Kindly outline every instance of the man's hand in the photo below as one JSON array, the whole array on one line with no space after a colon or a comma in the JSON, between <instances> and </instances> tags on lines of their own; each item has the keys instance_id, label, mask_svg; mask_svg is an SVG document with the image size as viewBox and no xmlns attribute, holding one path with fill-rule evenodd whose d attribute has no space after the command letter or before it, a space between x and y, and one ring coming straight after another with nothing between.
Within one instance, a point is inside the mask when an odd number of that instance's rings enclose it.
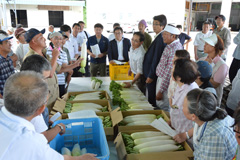
<instances>
[{"instance_id":1,"label":"man's hand","mask_svg":"<svg viewBox=\"0 0 240 160\"><path fill-rule=\"evenodd\" d=\"M112 64L115 64L114 60L112 60L108 63Z\"/></svg>"},{"instance_id":2,"label":"man's hand","mask_svg":"<svg viewBox=\"0 0 240 160\"><path fill-rule=\"evenodd\" d=\"M59 126L60 124L63 128L63 131L59 132L60 135L63 135L65 132L66 128L64 124L63 123L59 123ZM59 128L61 127L57 126L55 127L59 127Z\"/></svg>"},{"instance_id":3,"label":"man's hand","mask_svg":"<svg viewBox=\"0 0 240 160\"><path fill-rule=\"evenodd\" d=\"M133 75L132 74L131 68L130 70L129 68L128 75L129 76Z\"/></svg>"},{"instance_id":4,"label":"man's hand","mask_svg":"<svg viewBox=\"0 0 240 160\"><path fill-rule=\"evenodd\" d=\"M130 88L132 86L130 82L122 82L125 84L124 88Z\"/></svg>"},{"instance_id":5,"label":"man's hand","mask_svg":"<svg viewBox=\"0 0 240 160\"><path fill-rule=\"evenodd\" d=\"M176 142L181 143L187 140L186 133L184 132L185 133L181 133L174 136L173 138Z\"/></svg>"},{"instance_id":6,"label":"man's hand","mask_svg":"<svg viewBox=\"0 0 240 160\"><path fill-rule=\"evenodd\" d=\"M73 63L73 64L75 67L73 68L77 68L76 67L80 66L81 62L83 59L84 58L80 58Z\"/></svg>"},{"instance_id":7,"label":"man's hand","mask_svg":"<svg viewBox=\"0 0 240 160\"><path fill-rule=\"evenodd\" d=\"M98 58L103 58L101 57L106 56L102 53L98 55Z\"/></svg>"},{"instance_id":8,"label":"man's hand","mask_svg":"<svg viewBox=\"0 0 240 160\"><path fill-rule=\"evenodd\" d=\"M81 156L79 156L80 159L78 160L97 160L99 159L95 157L98 155L92 154L88 154L90 153L86 154L85 154Z\"/></svg>"},{"instance_id":9,"label":"man's hand","mask_svg":"<svg viewBox=\"0 0 240 160\"><path fill-rule=\"evenodd\" d=\"M90 55L92 58L96 58L96 54L95 56L92 52Z\"/></svg>"},{"instance_id":10,"label":"man's hand","mask_svg":"<svg viewBox=\"0 0 240 160\"><path fill-rule=\"evenodd\" d=\"M148 77L146 81L147 84L154 82L152 81L154 80Z\"/></svg>"},{"instance_id":11,"label":"man's hand","mask_svg":"<svg viewBox=\"0 0 240 160\"><path fill-rule=\"evenodd\" d=\"M163 94L159 91L156 96L156 100L160 101L161 100L163 99Z\"/></svg>"},{"instance_id":12,"label":"man's hand","mask_svg":"<svg viewBox=\"0 0 240 160\"><path fill-rule=\"evenodd\" d=\"M54 48L52 51L52 57L58 58L60 54L59 50L57 49L59 48Z\"/></svg>"},{"instance_id":13,"label":"man's hand","mask_svg":"<svg viewBox=\"0 0 240 160\"><path fill-rule=\"evenodd\" d=\"M195 60L197 61L199 59L197 55L195 53Z\"/></svg>"}]
</instances>

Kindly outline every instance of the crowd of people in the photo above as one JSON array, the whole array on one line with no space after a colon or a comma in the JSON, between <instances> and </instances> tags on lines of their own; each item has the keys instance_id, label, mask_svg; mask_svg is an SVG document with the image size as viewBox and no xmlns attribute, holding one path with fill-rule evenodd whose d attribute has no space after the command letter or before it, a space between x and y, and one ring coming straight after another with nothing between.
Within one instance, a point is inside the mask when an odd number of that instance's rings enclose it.
<instances>
[{"instance_id":1,"label":"crowd of people","mask_svg":"<svg viewBox=\"0 0 240 160\"><path fill-rule=\"evenodd\" d=\"M179 143L186 141L194 145L194 159L222 159L229 160L234 158L240 160L238 149L240 144L240 114L238 88L240 81L239 65L240 57L240 33L233 39L237 46L233 54L234 59L229 69L225 62L228 49L231 43L231 33L224 25L226 19L223 15L215 16L217 27L211 31L210 27L211 23L207 21L202 24L202 31L197 34L194 40L194 60L191 60L189 52L183 48L193 39L181 31L183 26L167 24L167 17L163 15L153 16L153 30L156 34L153 39L145 30L148 26L145 20L141 20L138 25L139 32L134 32L131 40L125 37L119 23L113 24L113 33L107 38L102 34L104 26L98 22L94 26L95 35L92 36L84 30L85 25L82 20L70 26L66 24L62 25L59 32L54 31L54 26L50 25L48 38L50 42L48 46L44 37L45 29L40 31L34 28L25 31L20 25L15 31L11 28L7 33L0 29L0 107L0 141L2 142L0 154L0 159L18 159L21 154L20 159L75 159L70 156L62 156L47 145L56 135L65 133L65 126L61 123L50 129L49 113L58 97L62 97L66 92L72 77L106 76L106 61L108 56L109 64L120 62L129 62L130 66L128 75L134 74L134 79L130 82L125 82L125 87L130 88L135 84L146 96L149 102L157 109L161 109L170 113L170 120L169 124L178 133L173 139ZM225 108L220 108L223 92L223 86L228 73L232 85L232 89L229 94ZM87 64L90 63L90 67L86 65L84 74L79 72L81 61L81 48L86 39L87 52L91 59L86 58ZM96 159L92 153L74 158L81 160Z\"/></svg>"}]
</instances>

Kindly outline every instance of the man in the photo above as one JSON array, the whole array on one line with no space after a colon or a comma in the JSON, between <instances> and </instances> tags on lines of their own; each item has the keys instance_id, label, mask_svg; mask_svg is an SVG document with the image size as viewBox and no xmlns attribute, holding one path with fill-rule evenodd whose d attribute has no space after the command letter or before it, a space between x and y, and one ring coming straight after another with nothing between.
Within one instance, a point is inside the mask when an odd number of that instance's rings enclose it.
<instances>
[{"instance_id":1,"label":"man","mask_svg":"<svg viewBox=\"0 0 240 160\"><path fill-rule=\"evenodd\" d=\"M49 36L56 31L54 31L54 26L52 25L51 24L48 28L49 33L47 38L49 39L47 40L50 40Z\"/></svg>"},{"instance_id":2,"label":"man","mask_svg":"<svg viewBox=\"0 0 240 160\"><path fill-rule=\"evenodd\" d=\"M9 55L8 55L11 50L11 46L10 39L14 38L13 37L9 37L7 33L4 31L0 30L0 74L0 99L4 98L3 97L3 93L4 85L6 81L10 75L14 74L14 69L13 62Z\"/></svg>"},{"instance_id":3,"label":"man","mask_svg":"<svg viewBox=\"0 0 240 160\"><path fill-rule=\"evenodd\" d=\"M184 48L183 47L178 38L179 34L180 36L180 31L175 27L171 25L167 25L164 29L162 33L163 40L167 45L164 49L159 63L156 69L156 75L158 76L156 88L156 98L157 102L156 103L158 108L162 110L169 111L169 100L167 95L168 91L169 82L170 82L171 75L173 64L173 59L177 50L181 50Z\"/></svg>"},{"instance_id":4,"label":"man","mask_svg":"<svg viewBox=\"0 0 240 160\"><path fill-rule=\"evenodd\" d=\"M83 38L79 35L80 29L80 25L78 23L74 23L72 27L72 33L71 35L72 39L76 41L78 45L78 54L81 55L81 46L83 42ZM73 70L73 74L72 77L82 77L82 74L83 73L79 72L80 67L78 67Z\"/></svg>"},{"instance_id":5,"label":"man","mask_svg":"<svg viewBox=\"0 0 240 160\"><path fill-rule=\"evenodd\" d=\"M116 63L113 61L116 60L124 62L128 62L129 60L129 58L128 53L131 46L130 40L128 38L124 38L123 35L123 29L120 27L115 27L114 31L115 39L109 42L108 53L109 62L112 64Z\"/></svg>"},{"instance_id":6,"label":"man","mask_svg":"<svg viewBox=\"0 0 240 160\"><path fill-rule=\"evenodd\" d=\"M140 90L144 93L144 92L146 89L145 83L144 80L145 80L142 74L143 74L143 61L145 53L146 52L143 47L144 38L145 38L143 34L140 32L134 32L131 42L131 44L132 44L129 52L129 56L130 68L128 74L129 75L134 74L134 78L131 83L129 82L125 82L126 85L124 86L127 88L131 87L135 82L136 84Z\"/></svg>"},{"instance_id":7,"label":"man","mask_svg":"<svg viewBox=\"0 0 240 160\"><path fill-rule=\"evenodd\" d=\"M22 28L18 28L17 30L16 28L15 35L15 36L19 42L19 44L15 52L18 58L17 69L20 69L21 65L22 65L24 56L26 55L29 50L29 45L26 41L24 37L24 35L26 31Z\"/></svg>"},{"instance_id":8,"label":"man","mask_svg":"<svg viewBox=\"0 0 240 160\"><path fill-rule=\"evenodd\" d=\"M188 43L192 41L191 37L188 35L182 32L182 25L177 25L176 28L178 28L180 32L179 39L180 39L180 43L181 43L183 47L188 44Z\"/></svg>"},{"instance_id":9,"label":"man","mask_svg":"<svg viewBox=\"0 0 240 160\"><path fill-rule=\"evenodd\" d=\"M60 122L60 126L56 126L52 128L49 131L48 129L49 123L48 125L49 119L49 112L47 107L46 107L42 114L39 115L35 117L31 120L31 122L34 126L35 130L37 133L41 133L45 136L49 143L52 139L56 138L55 137L58 133L63 134L65 133L65 125L61 123ZM42 75L44 80L47 80L49 77L51 69L51 66L49 62L43 57L39 55L31 55L25 59L21 68L21 71L33 71L41 74ZM63 126L63 130L61 129Z\"/></svg>"},{"instance_id":10,"label":"man","mask_svg":"<svg viewBox=\"0 0 240 160\"><path fill-rule=\"evenodd\" d=\"M33 118L41 114L44 110L46 106L49 97L48 94L48 86L41 74L31 71L24 71L15 74L8 79L5 86L4 91L4 98L5 106L1 108L0 113L0 140L1 144L0 149L0 159L8 160L12 160L16 159L21 160L72 160L76 159L79 160L96 160L93 154L88 154L76 157L66 155L62 155L57 152L50 147L47 140L43 135L36 132L33 125L30 122ZM57 128L60 130L60 127Z\"/></svg>"},{"instance_id":11,"label":"man","mask_svg":"<svg viewBox=\"0 0 240 160\"><path fill-rule=\"evenodd\" d=\"M239 33L234 37L233 42L237 45L235 49L233 54L233 58L229 71L229 77L231 84L232 82L235 77L237 73L240 68L240 31L239 29Z\"/></svg>"},{"instance_id":12,"label":"man","mask_svg":"<svg viewBox=\"0 0 240 160\"><path fill-rule=\"evenodd\" d=\"M146 51L147 51L150 46L152 42L152 37L146 32L145 31L146 28L148 27L146 21L144 19L140 21L138 25L138 28L141 33L144 34L144 38L145 36L143 46Z\"/></svg>"},{"instance_id":13,"label":"man","mask_svg":"<svg viewBox=\"0 0 240 160\"><path fill-rule=\"evenodd\" d=\"M57 63L63 67L70 67L73 65L68 65L67 53L65 52L61 49L63 36L62 35L62 34L58 32L55 32L51 34L49 38L54 47L55 47L59 50L60 54L57 60ZM61 73L57 73L58 82L59 88L59 97L61 97L66 93L65 90L65 84L66 84L65 80L65 76L64 72L59 72ZM47 50L46 54L50 56L50 58L52 57L52 53L54 48L51 47L53 46L49 46L47 49ZM68 70L68 74L72 75L73 71L74 70L70 70L69 72Z\"/></svg>"},{"instance_id":14,"label":"man","mask_svg":"<svg viewBox=\"0 0 240 160\"><path fill-rule=\"evenodd\" d=\"M66 32L65 33L69 38L66 42L64 46L65 47L69 50L69 55L70 53L71 60L75 60L80 56L79 54L77 41L74 39L73 38L72 33L71 35L71 30L70 26L66 25L62 25L60 28L60 29L62 32Z\"/></svg>"},{"instance_id":15,"label":"man","mask_svg":"<svg viewBox=\"0 0 240 160\"><path fill-rule=\"evenodd\" d=\"M90 35L87 31L84 30L85 26L85 23L83 21L79 21L78 24L80 25L80 29L79 33L78 33L81 38L82 36L82 40L83 39L89 40L87 39L91 36ZM83 75L86 77L90 77L89 67L88 63L89 65L89 58L87 55L87 59L86 63L87 65L85 67L85 72L87 72Z\"/></svg>"},{"instance_id":16,"label":"man","mask_svg":"<svg viewBox=\"0 0 240 160\"><path fill-rule=\"evenodd\" d=\"M94 29L95 35L90 37L89 38L87 44L87 51L90 56L91 56L90 63L90 72L93 77L97 76L97 72L99 71L101 77L106 76L106 56L108 48L108 43L109 43L108 39L104 36L102 35L103 29L103 25L99 23L98 23L94 25ZM93 52L91 48L92 47L97 45L98 48L99 46L100 52L100 54L96 56Z\"/></svg>"},{"instance_id":17,"label":"man","mask_svg":"<svg viewBox=\"0 0 240 160\"><path fill-rule=\"evenodd\" d=\"M212 32L220 36L222 39L224 43L224 50L222 55L221 56L225 62L227 57L228 47L230 46L231 42L231 33L225 26L224 28L224 24L226 19L224 15L218 15L220 16L216 16L215 19L217 25L218 27Z\"/></svg>"},{"instance_id":18,"label":"man","mask_svg":"<svg viewBox=\"0 0 240 160\"><path fill-rule=\"evenodd\" d=\"M204 53L204 49L205 41L201 40L204 38L207 38L211 36L212 35L212 31L210 31L210 22L207 21L203 23L202 28L202 32L201 32L196 35L193 45L194 43L194 49L195 59L196 61L201 58L204 57L205 57L209 54Z\"/></svg>"},{"instance_id":19,"label":"man","mask_svg":"<svg viewBox=\"0 0 240 160\"><path fill-rule=\"evenodd\" d=\"M109 40L109 42L115 39L115 34L113 33L111 34L110 34L108 38ZM114 23L113 26L113 32L116 27L120 27L120 24L118 23Z\"/></svg>"},{"instance_id":20,"label":"man","mask_svg":"<svg viewBox=\"0 0 240 160\"><path fill-rule=\"evenodd\" d=\"M163 51L166 45L163 41L163 40L161 32L164 28L166 26L167 20L166 16L164 15L159 15L154 17L153 18L153 29L155 33L156 33L155 38L151 44L145 55L143 63L143 74L146 80L146 86L148 101L154 106L156 106L156 82L157 78L156 73L156 68L158 64L161 57Z\"/></svg>"},{"instance_id":21,"label":"man","mask_svg":"<svg viewBox=\"0 0 240 160\"><path fill-rule=\"evenodd\" d=\"M51 95L48 101L48 106L50 112L55 102L59 95L59 91L57 77L55 72L59 73L63 72L67 72L73 69L72 67L61 67L63 66L57 64L57 60L59 56L60 52L59 52L58 48L55 47L52 52L52 58L50 58L46 53L46 49L45 51L46 46L46 42L45 44L46 39L43 36L44 32L45 34L45 29L39 31L36 29L32 28L26 32L24 36L26 40L27 43L29 43L29 51L24 58L24 59L29 56L32 55L37 54L44 57L50 61L51 62L51 66L52 68L49 77L51 77L47 79L48 87ZM74 68L78 66L81 61L81 59L80 59L74 63L73 66Z\"/></svg>"}]
</instances>

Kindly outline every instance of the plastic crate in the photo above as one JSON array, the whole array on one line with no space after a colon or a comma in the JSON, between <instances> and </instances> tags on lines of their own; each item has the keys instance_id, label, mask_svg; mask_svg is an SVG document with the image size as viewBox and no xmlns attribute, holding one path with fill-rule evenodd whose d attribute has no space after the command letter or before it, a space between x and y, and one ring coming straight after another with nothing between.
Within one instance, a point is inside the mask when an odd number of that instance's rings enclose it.
<instances>
[{"instance_id":1,"label":"plastic crate","mask_svg":"<svg viewBox=\"0 0 240 160\"><path fill-rule=\"evenodd\" d=\"M87 149L87 153L91 153L96 154L98 159L103 160L108 160L109 158L110 153L108 145L104 131L101 120L98 118L87 118L83 119L79 119L61 120L54 122L53 127L57 124L61 123L65 124L66 128L66 131L64 135L60 136L59 134L49 143L51 148L52 148L58 152L61 153L61 151L62 147L66 147L72 151L73 145L77 143L79 144L81 149L86 148Z\"/></svg>"},{"instance_id":2,"label":"plastic crate","mask_svg":"<svg viewBox=\"0 0 240 160\"><path fill-rule=\"evenodd\" d=\"M134 76L133 74L130 76L128 76L128 72L130 68L130 65L127 63L123 65L111 64L109 66L109 71L110 79L113 80L133 80Z\"/></svg>"}]
</instances>

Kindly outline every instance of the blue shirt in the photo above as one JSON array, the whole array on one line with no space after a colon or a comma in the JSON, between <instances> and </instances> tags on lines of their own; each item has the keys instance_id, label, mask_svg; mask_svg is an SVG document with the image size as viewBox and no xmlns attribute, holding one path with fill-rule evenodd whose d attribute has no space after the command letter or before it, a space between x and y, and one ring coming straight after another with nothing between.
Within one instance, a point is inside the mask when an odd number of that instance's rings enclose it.
<instances>
[{"instance_id":1,"label":"blue shirt","mask_svg":"<svg viewBox=\"0 0 240 160\"><path fill-rule=\"evenodd\" d=\"M187 40L191 39L191 37L184 33L181 33L179 36L180 43L183 45L184 45L186 39Z\"/></svg>"},{"instance_id":2,"label":"blue shirt","mask_svg":"<svg viewBox=\"0 0 240 160\"><path fill-rule=\"evenodd\" d=\"M1 54L0 56L0 94L3 95L3 93L4 85L8 77L10 77L13 73L14 75L14 69L13 62L9 55L8 54L6 58L4 58Z\"/></svg>"},{"instance_id":3,"label":"blue shirt","mask_svg":"<svg viewBox=\"0 0 240 160\"><path fill-rule=\"evenodd\" d=\"M240 60L240 29L239 32L234 38L233 41L237 46L234 51L233 56L235 59Z\"/></svg>"},{"instance_id":4,"label":"blue shirt","mask_svg":"<svg viewBox=\"0 0 240 160\"><path fill-rule=\"evenodd\" d=\"M205 129L202 130L201 135L199 138L197 146L194 142L194 159L197 160L230 160L234 157L236 150L237 146L237 142L235 138L235 135L232 128L229 126L233 125L233 119L228 116L222 120L216 119L212 120L214 121L209 121L204 124L203 123Z\"/></svg>"},{"instance_id":5,"label":"blue shirt","mask_svg":"<svg viewBox=\"0 0 240 160\"><path fill-rule=\"evenodd\" d=\"M105 36L101 35L101 40L100 38L99 44L96 37L96 35L93 36L89 37L88 41L87 42L87 49L89 49L92 53L90 46L92 46L98 44L100 49L101 54L102 53L106 53L108 49L108 45L109 41ZM106 63L106 56L101 57L103 58L95 58L91 57L90 62L93 63L97 64L102 63Z\"/></svg>"}]
</instances>

